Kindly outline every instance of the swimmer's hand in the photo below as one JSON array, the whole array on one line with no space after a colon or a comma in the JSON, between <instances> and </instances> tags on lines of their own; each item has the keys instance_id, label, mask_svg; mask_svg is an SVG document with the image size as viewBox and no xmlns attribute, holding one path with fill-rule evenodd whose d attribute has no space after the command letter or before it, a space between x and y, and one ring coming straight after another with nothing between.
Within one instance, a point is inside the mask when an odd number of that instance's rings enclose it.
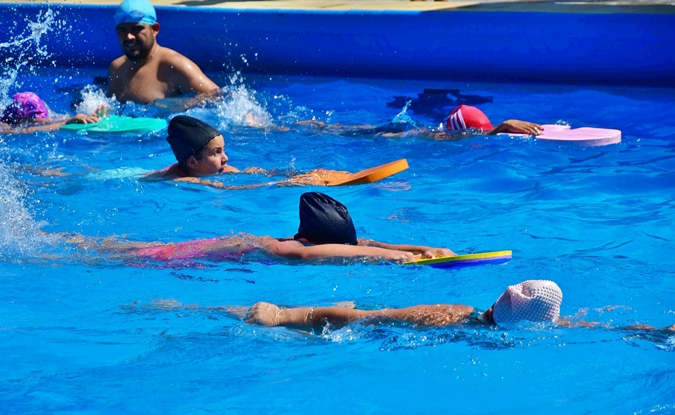
<instances>
[{"instance_id":1,"label":"swimmer's hand","mask_svg":"<svg viewBox=\"0 0 675 415\"><path fill-rule=\"evenodd\" d=\"M449 249L445 248L431 248L431 247L422 251L421 254L422 258L430 258L447 257L458 256L454 252Z\"/></svg>"},{"instance_id":2,"label":"swimmer's hand","mask_svg":"<svg viewBox=\"0 0 675 415\"><path fill-rule=\"evenodd\" d=\"M415 254L411 252L394 250L390 250L386 254L382 255L382 259L388 261L399 263L410 262L415 261L421 259L421 254Z\"/></svg>"},{"instance_id":3,"label":"swimmer's hand","mask_svg":"<svg viewBox=\"0 0 675 415\"><path fill-rule=\"evenodd\" d=\"M495 134L503 132L510 133L517 133L533 135L539 135L543 131L542 127L538 124L533 123L525 121L515 120L507 120L491 131L490 134Z\"/></svg>"},{"instance_id":4,"label":"swimmer's hand","mask_svg":"<svg viewBox=\"0 0 675 415\"><path fill-rule=\"evenodd\" d=\"M100 106L95 110L93 115L98 116L96 117L102 118L108 116L111 109L109 106L104 104Z\"/></svg>"},{"instance_id":5,"label":"swimmer's hand","mask_svg":"<svg viewBox=\"0 0 675 415\"><path fill-rule=\"evenodd\" d=\"M268 171L262 168L258 167L248 167L241 173L248 174L268 174Z\"/></svg>"},{"instance_id":6,"label":"swimmer's hand","mask_svg":"<svg viewBox=\"0 0 675 415\"><path fill-rule=\"evenodd\" d=\"M246 315L245 320L246 324L254 324L266 326L286 326L301 329L306 329L311 326L312 314L313 308L303 307L281 309L277 305L265 302L258 302L251 307Z\"/></svg>"},{"instance_id":7,"label":"swimmer's hand","mask_svg":"<svg viewBox=\"0 0 675 415\"><path fill-rule=\"evenodd\" d=\"M281 310L279 307L273 304L264 302L258 302L251 307L245 317L248 324L256 324L266 326L275 326L279 325L279 317Z\"/></svg>"},{"instance_id":8,"label":"swimmer's hand","mask_svg":"<svg viewBox=\"0 0 675 415\"><path fill-rule=\"evenodd\" d=\"M77 114L77 115L71 118L67 121L66 120L66 124L80 124L95 123L100 121L100 118L98 116L94 115Z\"/></svg>"}]
</instances>

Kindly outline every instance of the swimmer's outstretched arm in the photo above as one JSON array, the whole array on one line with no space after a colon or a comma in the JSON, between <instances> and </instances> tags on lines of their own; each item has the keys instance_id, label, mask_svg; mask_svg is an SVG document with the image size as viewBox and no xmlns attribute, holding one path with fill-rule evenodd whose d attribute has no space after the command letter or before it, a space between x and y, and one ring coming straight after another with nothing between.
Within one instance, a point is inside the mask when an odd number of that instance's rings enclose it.
<instances>
[{"instance_id":1,"label":"swimmer's outstretched arm","mask_svg":"<svg viewBox=\"0 0 675 415\"><path fill-rule=\"evenodd\" d=\"M370 246L360 246L337 244L327 244L306 246L299 242L294 240L286 240L280 241L273 238L267 238L265 242L264 248L271 254L294 260L306 260L326 258L371 258L377 260L385 260L399 262L413 261L419 259L421 255L406 251Z\"/></svg>"},{"instance_id":2,"label":"swimmer's outstretched arm","mask_svg":"<svg viewBox=\"0 0 675 415\"><path fill-rule=\"evenodd\" d=\"M96 115L89 116L82 114L75 115L77 116L64 119L59 118L57 119L52 118L39 120L38 122L25 125L13 126L9 126L0 128L0 133L29 134L38 131L48 131L46 132L57 131L62 126L67 124L80 123L86 124L101 121Z\"/></svg>"},{"instance_id":3,"label":"swimmer's outstretched arm","mask_svg":"<svg viewBox=\"0 0 675 415\"><path fill-rule=\"evenodd\" d=\"M392 244L363 238L359 238L358 241L359 246L365 246L378 247L387 249L412 252L412 253L421 255L422 258L430 258L439 257L456 256L456 254L449 249L445 248L436 248L427 246L423 246L406 244Z\"/></svg>"},{"instance_id":4,"label":"swimmer's outstretched arm","mask_svg":"<svg viewBox=\"0 0 675 415\"><path fill-rule=\"evenodd\" d=\"M597 328L612 329L624 331L645 332L649 333L654 332L666 334L675 334L675 324L666 327L660 328L645 324L638 324L627 326L621 326L617 327L608 325L608 324L599 322L582 320L578 321L572 321L566 318L562 318L557 322L560 326L568 328Z\"/></svg>"},{"instance_id":5,"label":"swimmer's outstretched arm","mask_svg":"<svg viewBox=\"0 0 675 415\"><path fill-rule=\"evenodd\" d=\"M303 330L311 330L320 331L327 323L338 329L346 325L360 320L367 324L373 324L391 322L409 323L424 326L445 326L464 322L474 309L469 306L444 304L432 305L421 305L398 309L366 310L351 309L342 307L288 308L282 309L272 303L259 302L252 306L246 317L246 323L268 326L281 326Z\"/></svg>"}]
</instances>

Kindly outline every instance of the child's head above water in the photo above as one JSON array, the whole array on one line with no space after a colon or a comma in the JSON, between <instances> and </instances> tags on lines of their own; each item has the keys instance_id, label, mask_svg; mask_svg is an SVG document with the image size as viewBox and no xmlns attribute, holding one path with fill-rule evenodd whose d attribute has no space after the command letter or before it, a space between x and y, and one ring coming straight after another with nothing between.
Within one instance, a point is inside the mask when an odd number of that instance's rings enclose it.
<instances>
[{"instance_id":1,"label":"child's head above water","mask_svg":"<svg viewBox=\"0 0 675 415\"><path fill-rule=\"evenodd\" d=\"M224 140L220 132L204 122L192 117L180 115L173 118L169 123L167 139L178 162L181 166L196 175L213 175L224 171L228 160L224 150Z\"/></svg>"},{"instance_id":2,"label":"child's head above water","mask_svg":"<svg viewBox=\"0 0 675 415\"><path fill-rule=\"evenodd\" d=\"M13 95L13 102L5 108L0 119L0 122L2 122L13 125L19 124L30 119L40 119L49 118L49 111L43 100L37 95L31 92L23 92Z\"/></svg>"},{"instance_id":3,"label":"child's head above water","mask_svg":"<svg viewBox=\"0 0 675 415\"><path fill-rule=\"evenodd\" d=\"M299 209L300 221L298 232L293 238L299 240L303 239L314 244L345 244L356 245L358 244L354 225L351 217L346 207L338 201L322 193L314 192L301 194Z\"/></svg>"},{"instance_id":4,"label":"child's head above water","mask_svg":"<svg viewBox=\"0 0 675 415\"><path fill-rule=\"evenodd\" d=\"M474 128L485 131L492 130L492 126L487 116L479 109L475 107L466 105L461 105L450 112L448 116L444 122L443 126L446 131L459 131Z\"/></svg>"}]
</instances>

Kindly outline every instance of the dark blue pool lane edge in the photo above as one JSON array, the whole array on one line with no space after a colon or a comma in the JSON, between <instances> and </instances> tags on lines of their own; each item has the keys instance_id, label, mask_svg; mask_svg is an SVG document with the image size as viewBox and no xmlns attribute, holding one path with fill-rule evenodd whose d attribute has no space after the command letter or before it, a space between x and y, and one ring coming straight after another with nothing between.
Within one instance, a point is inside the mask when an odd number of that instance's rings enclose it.
<instances>
[{"instance_id":1,"label":"dark blue pool lane edge","mask_svg":"<svg viewBox=\"0 0 675 415\"><path fill-rule=\"evenodd\" d=\"M244 73L259 73L322 76L410 79L433 79L454 81L537 82L581 84L636 85L675 87L675 13L602 13L526 11L456 10L430 12L390 11L375 12L334 11L245 10L190 7L156 7L161 28L158 43L185 54L207 71L240 70ZM111 60L121 55L111 19L116 6L11 4L0 4L2 27L10 27L17 17L35 21L37 14L49 7L58 12L58 19L72 23L71 29L54 29L44 41L51 56L44 61L60 67L106 68ZM0 33L0 43L10 41L12 33ZM2 48L0 54L7 54L10 49Z\"/></svg>"}]
</instances>

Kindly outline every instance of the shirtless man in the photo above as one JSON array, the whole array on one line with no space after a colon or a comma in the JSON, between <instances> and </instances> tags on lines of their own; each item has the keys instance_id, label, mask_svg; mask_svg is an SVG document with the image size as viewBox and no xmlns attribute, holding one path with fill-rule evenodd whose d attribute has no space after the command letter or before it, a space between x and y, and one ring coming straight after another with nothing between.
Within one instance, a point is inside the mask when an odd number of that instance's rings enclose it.
<instances>
[{"instance_id":1,"label":"shirtless man","mask_svg":"<svg viewBox=\"0 0 675 415\"><path fill-rule=\"evenodd\" d=\"M117 36L124 55L114 60L109 67L109 80L108 97L114 96L121 104L130 101L142 104L149 104L158 99L175 97L185 94L195 93L200 94L194 103L219 93L219 87L205 75L197 65L188 58L173 50L161 46L155 41L160 29L154 8L148 0L124 0L117 9L115 19Z\"/></svg>"}]
</instances>

